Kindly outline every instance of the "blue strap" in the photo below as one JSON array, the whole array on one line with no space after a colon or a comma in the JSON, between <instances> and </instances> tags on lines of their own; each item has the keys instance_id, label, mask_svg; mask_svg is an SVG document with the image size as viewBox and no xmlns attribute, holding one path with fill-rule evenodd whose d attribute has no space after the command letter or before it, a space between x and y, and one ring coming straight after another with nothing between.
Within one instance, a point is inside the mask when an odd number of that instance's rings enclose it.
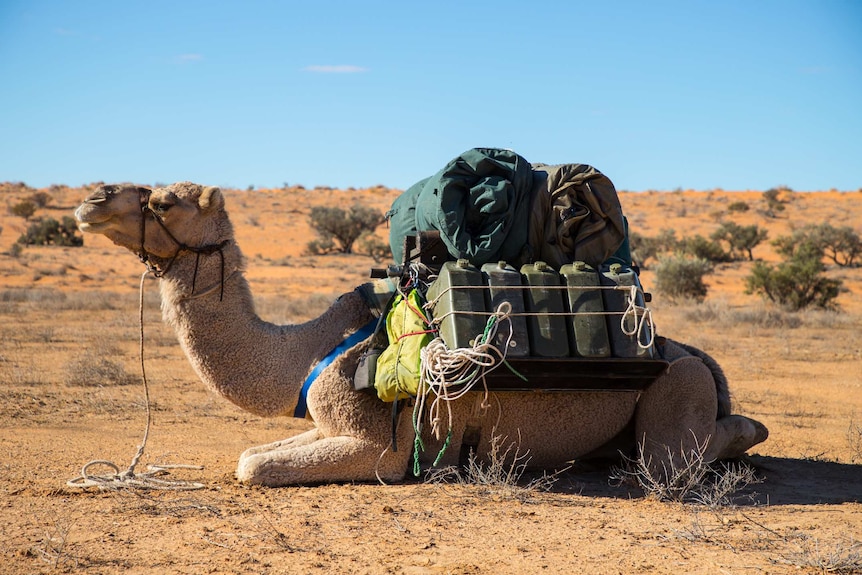
<instances>
[{"instance_id":1,"label":"blue strap","mask_svg":"<svg viewBox=\"0 0 862 575\"><path fill-rule=\"evenodd\" d=\"M307 394L312 384L324 369L330 365L337 357L360 342L366 339L373 334L376 328L378 321L375 319L367 324L351 335L339 344L327 355L318 363L308 376L302 386L297 404L293 416L299 418L305 418L307 411Z\"/></svg>"}]
</instances>

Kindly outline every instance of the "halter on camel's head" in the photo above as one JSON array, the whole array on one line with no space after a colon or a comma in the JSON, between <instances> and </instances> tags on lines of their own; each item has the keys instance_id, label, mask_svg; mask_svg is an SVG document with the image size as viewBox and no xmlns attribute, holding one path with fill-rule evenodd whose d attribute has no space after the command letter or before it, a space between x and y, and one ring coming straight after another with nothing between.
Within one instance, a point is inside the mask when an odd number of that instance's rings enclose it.
<instances>
[{"instance_id":1,"label":"halter on camel's head","mask_svg":"<svg viewBox=\"0 0 862 575\"><path fill-rule=\"evenodd\" d=\"M138 190L141 209L140 230L140 240L138 256L141 261L154 276L158 278L163 277L170 269L178 257L183 252L191 252L196 254L195 264L190 297L194 295L196 279L201 255L211 255L217 252L220 257L220 284L219 300L223 301L225 276L225 260L223 250L231 241L227 239L215 244L208 244L201 246L191 246L179 241L166 225L160 213L150 206L150 197L153 191L147 188L139 187ZM173 255L167 258L167 264L162 266L155 261L156 256L146 251L145 245L147 219L151 219L158 224L171 241L175 244L176 248Z\"/></svg>"}]
</instances>

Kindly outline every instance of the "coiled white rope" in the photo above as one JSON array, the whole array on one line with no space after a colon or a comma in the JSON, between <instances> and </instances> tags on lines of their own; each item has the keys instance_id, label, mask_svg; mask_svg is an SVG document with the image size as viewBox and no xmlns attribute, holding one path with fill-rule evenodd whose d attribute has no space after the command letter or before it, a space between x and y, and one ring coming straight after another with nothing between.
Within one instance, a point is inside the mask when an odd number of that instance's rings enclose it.
<instances>
[{"instance_id":1,"label":"coiled white rope","mask_svg":"<svg viewBox=\"0 0 862 575\"><path fill-rule=\"evenodd\" d=\"M140 366L145 399L146 415L146 422L143 439L127 470L121 473L119 466L108 460L93 460L82 466L81 475L66 482L66 486L76 488L97 487L101 489L118 489L135 488L153 490L196 490L206 487L200 483L178 480L160 479L172 469L204 469L200 466L181 464L149 465L147 471L135 474L135 470L144 452L147 442L152 420L149 390L144 361L144 282L150 271L148 270L142 274L139 292ZM107 467L113 470L113 474L101 475L90 473L90 468L99 466Z\"/></svg>"},{"instance_id":2,"label":"coiled white rope","mask_svg":"<svg viewBox=\"0 0 862 575\"><path fill-rule=\"evenodd\" d=\"M510 319L511 307L510 302L503 302L490 317L483 334L478 334L472 347L449 349L440 337L436 338L420 351L421 372L415 408L420 416L416 418L417 432L421 432L422 415L429 396L433 396L428 407L428 418L433 436L440 440L443 420L441 407L445 405L450 429L452 422L451 402L459 399L473 391L477 383L481 382L484 389L484 396L480 405L483 410L488 407L488 392L485 376L504 362L513 333ZM502 351L492 343L496 338L500 323L506 321L509 326L509 333Z\"/></svg>"}]
</instances>

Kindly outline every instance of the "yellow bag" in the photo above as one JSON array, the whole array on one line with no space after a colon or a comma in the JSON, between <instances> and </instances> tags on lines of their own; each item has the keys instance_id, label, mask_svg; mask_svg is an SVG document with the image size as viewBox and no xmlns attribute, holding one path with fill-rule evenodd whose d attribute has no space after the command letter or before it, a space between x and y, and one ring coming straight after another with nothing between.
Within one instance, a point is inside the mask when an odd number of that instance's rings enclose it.
<instances>
[{"instance_id":1,"label":"yellow bag","mask_svg":"<svg viewBox=\"0 0 862 575\"><path fill-rule=\"evenodd\" d=\"M434 338L424 312L422 298L415 289L409 292L406 299L402 295L397 296L386 318L386 330L390 344L381 354L377 360L375 379L375 386L379 399L388 402L416 396L421 372L420 350Z\"/></svg>"}]
</instances>

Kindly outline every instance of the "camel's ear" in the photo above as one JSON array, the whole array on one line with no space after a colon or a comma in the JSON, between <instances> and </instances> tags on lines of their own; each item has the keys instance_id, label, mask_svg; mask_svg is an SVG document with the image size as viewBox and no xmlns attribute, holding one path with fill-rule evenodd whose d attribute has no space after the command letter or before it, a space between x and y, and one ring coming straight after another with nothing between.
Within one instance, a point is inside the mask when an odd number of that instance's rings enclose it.
<instances>
[{"instance_id":1,"label":"camel's ear","mask_svg":"<svg viewBox=\"0 0 862 575\"><path fill-rule=\"evenodd\" d=\"M201 194L199 200L199 205L202 210L207 211L215 209L216 210L223 208L224 204L224 199L219 187L207 187Z\"/></svg>"}]
</instances>

